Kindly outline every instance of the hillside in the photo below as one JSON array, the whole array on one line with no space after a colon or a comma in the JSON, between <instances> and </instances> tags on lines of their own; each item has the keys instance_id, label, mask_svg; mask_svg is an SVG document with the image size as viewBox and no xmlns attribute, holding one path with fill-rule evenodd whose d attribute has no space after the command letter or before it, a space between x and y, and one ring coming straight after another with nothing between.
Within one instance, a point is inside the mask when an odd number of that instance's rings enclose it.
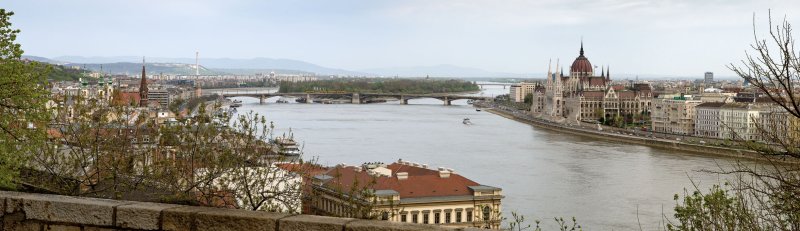
<instances>
[{"instance_id":1,"label":"hillside","mask_svg":"<svg viewBox=\"0 0 800 231\"><path fill-rule=\"evenodd\" d=\"M74 63L65 64L65 66L76 66L93 71L100 71L102 65L102 71L106 73L116 74L135 75L141 73L142 65L141 63L124 62L118 62L116 63L105 63L101 64L97 63L82 64ZM158 73L177 75L191 75L195 74L195 69L193 64L167 63L147 63L146 67L148 74L160 74ZM222 74L222 72L207 69L201 65L199 71L201 75L205 75Z\"/></svg>"}]
</instances>

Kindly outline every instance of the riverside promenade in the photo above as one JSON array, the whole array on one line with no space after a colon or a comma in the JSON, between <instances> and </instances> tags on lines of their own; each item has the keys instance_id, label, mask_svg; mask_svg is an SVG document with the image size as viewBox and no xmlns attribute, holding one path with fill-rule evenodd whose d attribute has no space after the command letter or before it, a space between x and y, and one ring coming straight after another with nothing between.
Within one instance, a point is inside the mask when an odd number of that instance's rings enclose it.
<instances>
[{"instance_id":1,"label":"riverside promenade","mask_svg":"<svg viewBox=\"0 0 800 231\"><path fill-rule=\"evenodd\" d=\"M685 136L665 135L660 135L670 139L659 138L655 135L647 135L644 133L631 130L617 129L612 129L604 125L602 131L586 123L578 125L561 124L533 117L529 112L516 109L500 105L476 102L475 106L485 108L485 110L500 116L528 124L536 127L559 132L613 141L642 145L659 148L676 150L706 155L714 155L735 158L764 161L764 157L762 154L749 150L726 147L708 145L695 141L691 141L692 137ZM776 158L774 160L780 162L784 162ZM683 137L683 139L679 138L671 138L674 137Z\"/></svg>"}]
</instances>

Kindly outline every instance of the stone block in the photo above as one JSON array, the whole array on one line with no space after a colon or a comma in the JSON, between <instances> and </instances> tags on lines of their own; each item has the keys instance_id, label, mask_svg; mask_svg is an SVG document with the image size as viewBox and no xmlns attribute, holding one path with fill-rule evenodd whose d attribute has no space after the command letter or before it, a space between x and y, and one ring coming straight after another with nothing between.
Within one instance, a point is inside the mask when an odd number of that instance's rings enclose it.
<instances>
[{"instance_id":1,"label":"stone block","mask_svg":"<svg viewBox=\"0 0 800 231\"><path fill-rule=\"evenodd\" d=\"M89 198L82 198L56 195L36 194L26 194L18 197L22 199L22 209L26 215L26 219L31 219L43 221L102 226L113 226L113 217L114 207L131 202Z\"/></svg>"},{"instance_id":2,"label":"stone block","mask_svg":"<svg viewBox=\"0 0 800 231\"><path fill-rule=\"evenodd\" d=\"M202 211L206 211L213 208L200 207L192 206L181 206L173 208L165 209L162 212L162 230L191 230L195 222L195 216L198 212Z\"/></svg>"},{"instance_id":3,"label":"stone block","mask_svg":"<svg viewBox=\"0 0 800 231\"><path fill-rule=\"evenodd\" d=\"M182 206L180 205L140 202L134 202L136 203L118 206L116 209L116 227L128 229L155 230L161 229L160 224L162 210L178 207Z\"/></svg>"},{"instance_id":4,"label":"stone block","mask_svg":"<svg viewBox=\"0 0 800 231\"><path fill-rule=\"evenodd\" d=\"M457 228L446 227L433 225L418 224L397 222L384 221L378 220L357 220L346 224L345 231L418 231L429 230L440 231L449 230L447 231L457 230Z\"/></svg>"},{"instance_id":5,"label":"stone block","mask_svg":"<svg viewBox=\"0 0 800 231\"><path fill-rule=\"evenodd\" d=\"M80 226L76 226L58 225L44 225L44 231L81 231L81 227Z\"/></svg>"},{"instance_id":6,"label":"stone block","mask_svg":"<svg viewBox=\"0 0 800 231\"><path fill-rule=\"evenodd\" d=\"M90 226L84 226L84 227L83 231L117 231L117 229L110 228L106 228Z\"/></svg>"},{"instance_id":7,"label":"stone block","mask_svg":"<svg viewBox=\"0 0 800 231\"><path fill-rule=\"evenodd\" d=\"M291 215L288 214L264 212L260 211L253 211L234 209L215 209L207 211L198 212L195 218L196 226L198 230L233 230L249 231L254 230L273 231L277 230L277 220Z\"/></svg>"},{"instance_id":8,"label":"stone block","mask_svg":"<svg viewBox=\"0 0 800 231\"><path fill-rule=\"evenodd\" d=\"M279 220L279 226L281 231L316 231L339 230L343 230L345 224L354 220L355 219L349 218L342 218L322 216L306 215L298 215L284 218Z\"/></svg>"},{"instance_id":9,"label":"stone block","mask_svg":"<svg viewBox=\"0 0 800 231\"><path fill-rule=\"evenodd\" d=\"M8 216L3 217L3 222L2 231L40 231L42 227L41 224L35 221L24 221L24 215L20 212L15 213L7 215Z\"/></svg>"},{"instance_id":10,"label":"stone block","mask_svg":"<svg viewBox=\"0 0 800 231\"><path fill-rule=\"evenodd\" d=\"M21 204L21 199L18 198L22 195L25 195L25 193L10 191L0 191L0 199L3 203L3 211L6 213L11 213L19 211L23 211L21 209L22 202ZM8 203L8 200L11 200L11 203Z\"/></svg>"}]
</instances>

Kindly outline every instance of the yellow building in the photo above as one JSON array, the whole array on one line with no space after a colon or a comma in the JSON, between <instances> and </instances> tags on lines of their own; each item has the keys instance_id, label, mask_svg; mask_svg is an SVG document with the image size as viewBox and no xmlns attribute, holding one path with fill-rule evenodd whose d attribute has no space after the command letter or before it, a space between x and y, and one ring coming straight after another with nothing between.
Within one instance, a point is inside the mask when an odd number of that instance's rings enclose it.
<instances>
[{"instance_id":1,"label":"yellow building","mask_svg":"<svg viewBox=\"0 0 800 231\"><path fill-rule=\"evenodd\" d=\"M500 224L502 189L479 184L460 175L448 168L430 169L425 165L400 161L388 165L380 163L369 163L359 166L338 165L324 173L314 177L312 210L314 214L347 217L361 217L368 215L384 220L399 222L440 225L454 227L476 227L498 229Z\"/></svg>"}]
</instances>

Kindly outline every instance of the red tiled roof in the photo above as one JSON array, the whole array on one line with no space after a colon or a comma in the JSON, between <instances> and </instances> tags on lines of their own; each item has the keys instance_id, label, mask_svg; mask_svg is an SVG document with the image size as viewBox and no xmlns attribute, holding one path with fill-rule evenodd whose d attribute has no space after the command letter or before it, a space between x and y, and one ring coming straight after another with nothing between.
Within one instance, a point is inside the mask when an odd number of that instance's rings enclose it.
<instances>
[{"instance_id":1,"label":"red tiled roof","mask_svg":"<svg viewBox=\"0 0 800 231\"><path fill-rule=\"evenodd\" d=\"M601 77L593 77L589 79L589 82L590 86L601 86L605 84L605 79Z\"/></svg>"},{"instance_id":2,"label":"red tiled roof","mask_svg":"<svg viewBox=\"0 0 800 231\"><path fill-rule=\"evenodd\" d=\"M618 92L618 97L621 99L632 99L636 97L636 96L635 92L631 91L620 91L622 92Z\"/></svg>"},{"instance_id":3,"label":"red tiled roof","mask_svg":"<svg viewBox=\"0 0 800 231\"><path fill-rule=\"evenodd\" d=\"M604 92L600 91L586 91L582 92L583 96L587 98L603 98L605 94Z\"/></svg>"},{"instance_id":4,"label":"red tiled roof","mask_svg":"<svg viewBox=\"0 0 800 231\"><path fill-rule=\"evenodd\" d=\"M374 184L370 188L376 190L393 190L399 193L401 198L450 196L473 195L468 186L478 186L481 185L460 175L451 173L448 178L441 178L438 171L429 169L396 163L387 166L387 168L392 170L392 176L372 176L366 171L356 171L356 167L336 167L328 171L326 175L333 177L333 179L325 184L328 187L339 187L342 189L350 189L358 180L358 185L364 186L370 184L374 179ZM404 180L398 180L397 175L398 172L408 172L408 178Z\"/></svg>"},{"instance_id":5,"label":"red tiled roof","mask_svg":"<svg viewBox=\"0 0 800 231\"><path fill-rule=\"evenodd\" d=\"M119 97L120 95L120 99L117 101L121 105L130 105L132 101L134 104L139 105L139 103L141 99L139 92L120 92Z\"/></svg>"}]
</instances>

